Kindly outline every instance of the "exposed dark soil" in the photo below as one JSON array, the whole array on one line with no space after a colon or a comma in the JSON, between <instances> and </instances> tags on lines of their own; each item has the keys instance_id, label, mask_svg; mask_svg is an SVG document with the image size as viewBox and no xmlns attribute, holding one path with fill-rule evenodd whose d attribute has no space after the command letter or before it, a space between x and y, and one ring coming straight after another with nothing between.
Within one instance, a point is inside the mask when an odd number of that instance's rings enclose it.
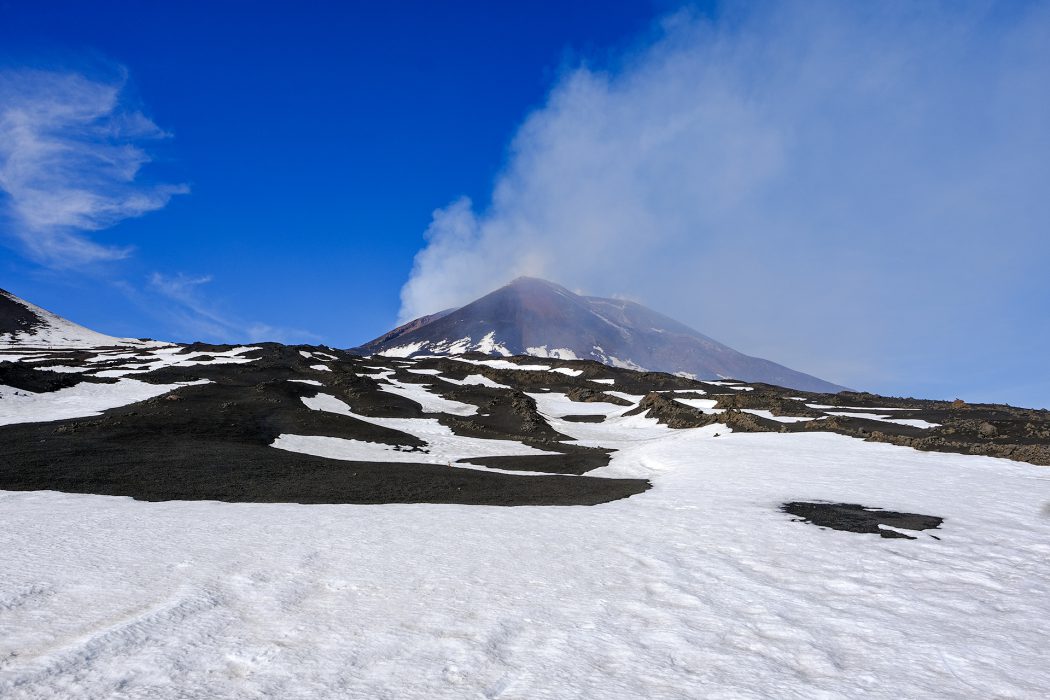
<instances>
[{"instance_id":1,"label":"exposed dark soil","mask_svg":"<svg viewBox=\"0 0 1050 700\"><path fill-rule=\"evenodd\" d=\"M7 290L0 289L0 335L27 332L39 326L42 322L40 318L25 306L15 301Z\"/></svg>"},{"instance_id":2,"label":"exposed dark soil","mask_svg":"<svg viewBox=\"0 0 1050 700\"><path fill-rule=\"evenodd\" d=\"M0 426L0 490L45 489L130 496L146 500L193 499L327 503L437 502L501 505L560 505L601 503L645 491L648 481L587 477L588 472L609 463L610 451L577 445L555 430L539 411L531 394L557 391L582 404L601 401L624 405L626 414L644 413L676 429L723 423L736 432L791 432L824 431L929 450L998 456L1050 465L1050 412L994 405L881 397L863 393L815 394L755 383L748 392L671 375L618 369L588 361L541 361L546 365L580 370L578 377L544 370L497 369L448 358L419 359L365 358L333 348L268 344L240 356L253 360L244 364L222 363L220 355L232 346L197 344L183 347L180 353L201 352L190 367L167 367L133 375L139 381L165 384L205 379L212 383L180 388L159 398L108 411L96 418ZM362 417L434 418L460 436L517 441L554 454L549 456L469 458L470 462L523 475L454 468L444 465L345 462L287 452L270 446L280 434L319 435L384 443L406 451L426 449L422 439L348 416L308 409L301 400L321 393L334 395ZM42 370L52 364L90 365L92 372L128 363L92 351L41 351L42 361L28 365L0 361L0 383L30 391L51 391L83 381L116 381L83 374L53 373ZM444 398L476 406L476 415L429 414L415 401L382 389L384 372L401 382L421 384ZM833 416L806 404L833 406L838 413L872 413L925 420L940 425L926 429L849 415ZM673 398L714 398L722 413L704 413ZM477 373L507 388L457 384L441 378L460 380ZM769 410L775 416L800 416L814 420L786 424L750 413L754 409ZM838 504L850 517L870 520L874 511ZM638 407L605 392L611 390L644 396ZM567 415L572 422L602 422L603 415ZM506 358L520 364L540 364L536 357ZM294 382L290 379L318 381L323 387ZM149 353L141 350L132 362L148 359ZM420 374L417 370L436 370L442 375ZM593 379L614 380L612 385L595 383ZM566 476L528 475L538 471ZM328 371L311 368L322 363Z\"/></svg>"},{"instance_id":3,"label":"exposed dark soil","mask_svg":"<svg viewBox=\"0 0 1050 700\"><path fill-rule=\"evenodd\" d=\"M1050 411L1043 409L1027 409L998 404L971 404L960 401L937 401L878 396L867 393L812 394L759 384L751 384L755 390L728 394L718 393L719 387L698 382L698 386L707 386L705 397L715 399L717 408L725 409L721 414L707 414L673 400L675 395L650 392L630 414L644 413L673 428L689 428L721 423L738 432L832 432L869 441L891 443L920 450L991 456L1050 466ZM859 415L827 415L830 410L842 413L872 413L898 419L919 419L938 425L925 428L866 418ZM745 408L769 410L774 416L807 416L815 420L788 423L780 422L745 412ZM807 404L833 406L831 410L812 409ZM793 400L787 396L799 396L805 400Z\"/></svg>"},{"instance_id":4,"label":"exposed dark soil","mask_svg":"<svg viewBox=\"0 0 1050 700\"><path fill-rule=\"evenodd\" d=\"M463 462L468 462L498 469L580 475L607 465L610 460L609 454L598 451L586 452L581 451L573 454L555 455L539 455L472 458L458 461Z\"/></svg>"},{"instance_id":5,"label":"exposed dark soil","mask_svg":"<svg viewBox=\"0 0 1050 700\"><path fill-rule=\"evenodd\" d=\"M624 415L634 415L645 414L672 428L679 429L701 427L715 423L720 422L721 415L706 414L696 408L680 403L669 396L650 391L635 408L624 413Z\"/></svg>"},{"instance_id":6,"label":"exposed dark soil","mask_svg":"<svg viewBox=\"0 0 1050 700\"><path fill-rule=\"evenodd\" d=\"M857 504L818 502L791 502L781 505L781 511L796 516L797 520L814 524L821 527L858 533L877 534L884 538L895 538L916 539L916 537L879 527L884 525L896 528L918 531L939 528L943 521L940 517L890 511L867 507Z\"/></svg>"},{"instance_id":7,"label":"exposed dark soil","mask_svg":"<svg viewBox=\"0 0 1050 700\"><path fill-rule=\"evenodd\" d=\"M567 415L562 417L562 419L569 422L584 423L601 423L605 421L605 416L592 414L582 414L578 415Z\"/></svg>"},{"instance_id":8,"label":"exposed dark soil","mask_svg":"<svg viewBox=\"0 0 1050 700\"><path fill-rule=\"evenodd\" d=\"M84 381L107 383L116 381L93 377L86 377L78 373L59 373L40 370L24 363L10 362L0 362L0 384L35 393L51 392L74 386Z\"/></svg>"},{"instance_id":9,"label":"exposed dark soil","mask_svg":"<svg viewBox=\"0 0 1050 700\"><path fill-rule=\"evenodd\" d=\"M0 442L5 448L0 464L0 490L47 490L129 496L142 500L211 500L257 502L346 503L426 502L489 505L591 505L630 496L648 489L648 481L574 476L522 476L425 464L347 462L288 452L269 446L280 434L323 435L385 443L413 450L426 445L420 438L342 415L309 409L300 400L324 390L345 400L361 415L423 416L421 406L405 398L379 389L374 379L356 376L357 360L349 358L328 362L332 373L308 369L319 361L302 357L296 349L272 344L247 355L260 358L250 363L169 367L134 377L155 384L208 378L213 383L179 388L158 398L107 411L100 417L0 427ZM542 420L528 396L501 391L501 396L481 396L493 410L492 424L478 429L504 439L538 439L549 450L559 436ZM578 475L609 462L607 452L565 445L565 453L539 461L493 461L491 467ZM323 388L286 380L314 378L329 383ZM458 418L441 415L456 425Z\"/></svg>"}]
</instances>

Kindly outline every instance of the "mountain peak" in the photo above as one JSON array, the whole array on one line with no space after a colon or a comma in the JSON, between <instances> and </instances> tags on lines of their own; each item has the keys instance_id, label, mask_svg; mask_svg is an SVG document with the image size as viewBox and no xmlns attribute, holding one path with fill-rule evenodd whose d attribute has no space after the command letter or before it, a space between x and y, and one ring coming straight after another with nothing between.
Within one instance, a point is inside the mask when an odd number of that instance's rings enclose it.
<instances>
[{"instance_id":1,"label":"mountain peak","mask_svg":"<svg viewBox=\"0 0 1050 700\"><path fill-rule=\"evenodd\" d=\"M515 278L503 287L503 289L514 289L524 291L535 291L542 290L572 294L572 292L563 286L548 280L531 276L520 276Z\"/></svg>"},{"instance_id":2,"label":"mountain peak","mask_svg":"<svg viewBox=\"0 0 1050 700\"><path fill-rule=\"evenodd\" d=\"M673 373L704 379L733 378L813 391L837 392L841 387L761 358L749 357L672 319L636 303L598 297L581 296L554 282L530 276L522 276L458 309L416 319L354 350L362 353L406 357L423 354L448 355L476 352L499 355L530 355L549 358L593 360L617 367Z\"/></svg>"}]
</instances>

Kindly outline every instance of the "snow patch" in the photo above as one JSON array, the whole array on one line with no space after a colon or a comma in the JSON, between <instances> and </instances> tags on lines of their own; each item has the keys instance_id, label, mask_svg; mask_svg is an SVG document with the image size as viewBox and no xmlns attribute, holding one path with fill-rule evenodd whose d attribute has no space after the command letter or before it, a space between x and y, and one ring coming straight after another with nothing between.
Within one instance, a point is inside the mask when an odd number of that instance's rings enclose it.
<instances>
[{"instance_id":1,"label":"snow patch","mask_svg":"<svg viewBox=\"0 0 1050 700\"><path fill-rule=\"evenodd\" d=\"M579 359L575 352L568 348L556 348L549 350L546 344L542 346L532 347L526 347L526 354L538 357L550 359L571 360L577 360Z\"/></svg>"},{"instance_id":2,"label":"snow patch","mask_svg":"<svg viewBox=\"0 0 1050 700\"><path fill-rule=\"evenodd\" d=\"M208 380L167 384L151 384L132 379L122 379L112 384L82 382L74 386L51 392L36 393L0 386L0 425L22 423L45 422L74 418L97 416L106 410L132 404L162 395L183 386L207 384Z\"/></svg>"},{"instance_id":3,"label":"snow patch","mask_svg":"<svg viewBox=\"0 0 1050 700\"><path fill-rule=\"evenodd\" d=\"M446 399L428 390L425 385L402 382L384 374L383 381L379 386L381 390L400 395L418 403L426 413L446 413L463 416L476 414L478 410L476 405Z\"/></svg>"}]
</instances>

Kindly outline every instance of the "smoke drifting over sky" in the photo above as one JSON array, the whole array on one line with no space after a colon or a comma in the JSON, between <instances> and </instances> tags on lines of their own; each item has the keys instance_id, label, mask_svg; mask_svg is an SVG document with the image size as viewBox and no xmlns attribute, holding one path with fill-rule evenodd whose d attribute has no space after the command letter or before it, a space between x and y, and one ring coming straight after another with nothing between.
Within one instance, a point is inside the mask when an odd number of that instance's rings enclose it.
<instances>
[{"instance_id":1,"label":"smoke drifting over sky","mask_svg":"<svg viewBox=\"0 0 1050 700\"><path fill-rule=\"evenodd\" d=\"M682 11L666 18L650 39L610 67L572 69L555 84L545 105L525 119L511 145L506 167L484 207L463 199L436 211L411 277L402 290L402 320L464 303L522 274L538 275L599 296L628 295L739 349L856 388L911 391L936 396L964 386L988 399L1022 394L1035 405L1050 405L1050 378L1042 360L1048 345L1050 230L1050 6L1045 4L803 3L731 5L714 19ZM1021 394L1003 378L1030 376Z\"/></svg>"}]
</instances>

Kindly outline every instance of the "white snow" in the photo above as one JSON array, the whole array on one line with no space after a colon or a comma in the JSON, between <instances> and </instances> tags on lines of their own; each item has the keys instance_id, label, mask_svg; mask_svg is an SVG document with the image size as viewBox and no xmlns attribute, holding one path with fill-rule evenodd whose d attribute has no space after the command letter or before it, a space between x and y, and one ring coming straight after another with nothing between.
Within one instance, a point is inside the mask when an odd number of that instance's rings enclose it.
<instances>
[{"instance_id":1,"label":"white snow","mask_svg":"<svg viewBox=\"0 0 1050 700\"><path fill-rule=\"evenodd\" d=\"M433 341L418 341L380 351L379 355L394 357L409 357L425 349L433 355L455 355L470 352L478 352L508 356L512 355L505 345L496 340L494 332L489 332L476 344L469 335L456 340L448 339Z\"/></svg>"},{"instance_id":2,"label":"white snow","mask_svg":"<svg viewBox=\"0 0 1050 700\"><path fill-rule=\"evenodd\" d=\"M591 353L591 357L600 362L611 365L618 368L630 369L640 371L649 371L629 359L623 359L607 355L602 347L594 345ZM626 332L621 327L614 324L610 324L624 332ZM601 319L609 323L608 319L603 319Z\"/></svg>"},{"instance_id":3,"label":"white snow","mask_svg":"<svg viewBox=\"0 0 1050 700\"><path fill-rule=\"evenodd\" d=\"M427 343L418 340L417 342L411 343L405 345L387 349L376 354L388 357L408 357L422 349Z\"/></svg>"},{"instance_id":4,"label":"white snow","mask_svg":"<svg viewBox=\"0 0 1050 700\"><path fill-rule=\"evenodd\" d=\"M431 413L438 413L442 412L460 416L473 415L477 413L477 406L461 402L446 399L428 390L425 385L401 382L388 375L383 375L379 386L381 390L400 395L420 404L424 412Z\"/></svg>"},{"instance_id":5,"label":"white snow","mask_svg":"<svg viewBox=\"0 0 1050 700\"><path fill-rule=\"evenodd\" d=\"M316 380L302 379L291 379L288 381L299 383L315 386L323 386L322 382Z\"/></svg>"},{"instance_id":6,"label":"white snow","mask_svg":"<svg viewBox=\"0 0 1050 700\"><path fill-rule=\"evenodd\" d=\"M941 424L934 423L919 419L883 418L884 422L889 422L916 427L924 429L939 427Z\"/></svg>"},{"instance_id":7,"label":"white snow","mask_svg":"<svg viewBox=\"0 0 1050 700\"><path fill-rule=\"evenodd\" d=\"M169 345L135 353L115 353L103 351L85 361L94 364L120 359L128 360L125 364L92 373L99 377L121 377L168 367L185 367L199 365L240 364L249 363L258 359L242 357L245 353L261 349L255 346L239 346L226 351L194 351L183 354L181 346ZM41 369L53 371L67 371L63 368L46 367ZM206 356L213 359L207 360L198 359Z\"/></svg>"},{"instance_id":8,"label":"white snow","mask_svg":"<svg viewBox=\"0 0 1050 700\"><path fill-rule=\"evenodd\" d=\"M575 360L579 359L574 351L568 348L556 348L548 350L547 345L535 347L526 347L526 354L542 358L568 360Z\"/></svg>"},{"instance_id":9,"label":"white snow","mask_svg":"<svg viewBox=\"0 0 1050 700\"><path fill-rule=\"evenodd\" d=\"M512 353L502 344L496 341L494 331L489 331L476 346L476 351L491 354L496 353L505 356L510 356Z\"/></svg>"},{"instance_id":10,"label":"white snow","mask_svg":"<svg viewBox=\"0 0 1050 700\"><path fill-rule=\"evenodd\" d=\"M316 364L314 365L310 365L309 368L317 371L321 371L332 372L331 368L323 364Z\"/></svg>"},{"instance_id":11,"label":"white snow","mask_svg":"<svg viewBox=\"0 0 1050 700\"><path fill-rule=\"evenodd\" d=\"M526 394L536 400L539 409L543 416L560 418L567 415L604 415L608 416L617 415L629 409L623 406L606 402L583 402L573 401L564 394L556 392L544 393L530 393Z\"/></svg>"},{"instance_id":12,"label":"white snow","mask_svg":"<svg viewBox=\"0 0 1050 700\"><path fill-rule=\"evenodd\" d=\"M408 369L407 372L416 374L425 375L432 375L436 376L441 374L441 371L436 369Z\"/></svg>"},{"instance_id":13,"label":"white snow","mask_svg":"<svg viewBox=\"0 0 1050 700\"><path fill-rule=\"evenodd\" d=\"M451 469L467 469L512 474L520 476L545 476L545 472L520 472L487 467L466 462L458 463L457 459L521 454L532 455L548 455L553 453L540 451L512 441L474 441L498 443L485 450L479 445L466 443L472 438L447 439L437 438L430 439L426 448L419 450L353 439L311 435L280 434L270 446L278 449L321 457L346 461L445 465ZM527 450L527 452L515 452L515 450Z\"/></svg>"},{"instance_id":14,"label":"white snow","mask_svg":"<svg viewBox=\"0 0 1050 700\"><path fill-rule=\"evenodd\" d=\"M841 406L818 404L806 404L808 407L820 410L833 409L856 411L916 411L921 409L915 408L881 407L871 408L873 407ZM806 400L801 398L797 400Z\"/></svg>"},{"instance_id":15,"label":"white snow","mask_svg":"<svg viewBox=\"0 0 1050 700\"><path fill-rule=\"evenodd\" d=\"M557 429L619 449L605 474L645 474L655 485L645 494L595 507L482 507L443 505L324 506L159 502L47 492L0 493L0 696L15 699L50 697L201 698L231 697L478 698L934 698L1048 697L1050 597L1050 480L1046 468L982 457L929 453L822 433L790 435L730 433L719 426L677 432L638 416L599 424L557 422ZM846 502L946 517L937 541L922 532L912 541L820 529L779 512L778 504L796 499Z\"/></svg>"},{"instance_id":16,"label":"white snow","mask_svg":"<svg viewBox=\"0 0 1050 700\"><path fill-rule=\"evenodd\" d=\"M567 375L567 376L574 377L578 376L582 374L582 370L570 368L560 367L558 368L554 368L550 371Z\"/></svg>"},{"instance_id":17,"label":"white snow","mask_svg":"<svg viewBox=\"0 0 1050 700\"><path fill-rule=\"evenodd\" d=\"M453 384L464 385L478 385L493 388L509 389L509 386L494 381L480 374L467 375L463 380L458 380L450 377L440 376L439 379Z\"/></svg>"},{"instance_id":18,"label":"white snow","mask_svg":"<svg viewBox=\"0 0 1050 700\"><path fill-rule=\"evenodd\" d=\"M574 402L558 392L529 393L554 429L582 444L616 449L611 464L587 476L648 478L654 487L644 494L594 507L490 507L443 505L319 506L201 502L144 503L122 498L41 492L0 492L0 698L420 698L1050 698L1049 632L1043 621L1050 619L1050 473L1046 468L992 458L924 452L825 433L733 433L721 425L676 431L615 404ZM518 442L459 437L435 419L366 418L332 395L320 394L302 403L414 435L427 443L426 453L324 436L280 435L273 447L340 459L390 462L392 475L407 461L498 471L454 461L485 456L550 454ZM182 384L161 386L123 379L37 394L0 386L0 424L83 416L164 393ZM793 520L777 508L790 500L824 500L941 516L946 523L937 531L892 530L919 538L913 541L827 530ZM430 410L476 412L473 405L447 401L421 385L396 381L386 369L377 378L385 390L408 396ZM573 423L562 417L574 414L605 415L603 423ZM713 410L714 399L674 399L702 410ZM455 383L487 385L485 376L473 375Z\"/></svg>"},{"instance_id":19,"label":"white snow","mask_svg":"<svg viewBox=\"0 0 1050 700\"><path fill-rule=\"evenodd\" d=\"M718 414L724 412L724 409L715 408L717 401L716 399L692 399L675 397L673 400L701 411L706 414Z\"/></svg>"},{"instance_id":20,"label":"white snow","mask_svg":"<svg viewBox=\"0 0 1050 700\"><path fill-rule=\"evenodd\" d=\"M41 324L36 328L26 332L0 334L0 348L16 348L23 350L34 348L60 349L65 348L89 348L107 346L127 346L152 347L167 344L154 341L145 341L127 338L119 338L99 333L74 323L21 299L10 297L16 303L23 305L41 320Z\"/></svg>"},{"instance_id":21,"label":"white snow","mask_svg":"<svg viewBox=\"0 0 1050 700\"><path fill-rule=\"evenodd\" d=\"M197 384L207 384L208 380L167 384L151 384L132 379L122 379L112 384L82 382L74 386L50 392L34 393L0 385L0 425L51 421L100 415L105 410L127 405L165 394L179 387Z\"/></svg>"},{"instance_id":22,"label":"white snow","mask_svg":"<svg viewBox=\"0 0 1050 700\"><path fill-rule=\"evenodd\" d=\"M613 396L635 403L640 402L644 397L641 395L630 394L625 392L609 390L604 390L604 393L608 395Z\"/></svg>"},{"instance_id":23,"label":"white snow","mask_svg":"<svg viewBox=\"0 0 1050 700\"><path fill-rule=\"evenodd\" d=\"M888 415L859 412L835 411L827 411L828 415L839 416L845 416L861 418L884 422L900 424L926 429L940 426L940 424L929 422L919 419L906 419L894 418Z\"/></svg>"},{"instance_id":24,"label":"white snow","mask_svg":"<svg viewBox=\"0 0 1050 700\"><path fill-rule=\"evenodd\" d=\"M615 384L615 379L611 378L605 378L601 379L591 379L590 381L597 383L611 385Z\"/></svg>"},{"instance_id":25,"label":"white snow","mask_svg":"<svg viewBox=\"0 0 1050 700\"><path fill-rule=\"evenodd\" d=\"M623 359L612 356L605 357L605 362L617 368L627 369L644 372L649 370L628 359Z\"/></svg>"},{"instance_id":26,"label":"white snow","mask_svg":"<svg viewBox=\"0 0 1050 700\"><path fill-rule=\"evenodd\" d=\"M301 399L311 409L336 413L412 435L426 442L425 452L395 446L352 439L318 436L282 435L271 446L281 449L341 460L441 464L456 468L480 469L486 471L504 471L467 463L456 464L457 460L493 456L520 456L558 454L533 448L516 441L483 439L459 436L436 419L418 418L375 418L354 413L348 404L330 395L320 394L314 397ZM534 476L543 472L529 472ZM523 472L507 472L521 475Z\"/></svg>"},{"instance_id":27,"label":"white snow","mask_svg":"<svg viewBox=\"0 0 1050 700\"><path fill-rule=\"evenodd\" d=\"M461 362L482 366L487 366L496 369L518 370L525 371L544 371L552 369L549 365L525 364L517 364L513 362L505 360L479 360L457 357L449 358Z\"/></svg>"},{"instance_id":28,"label":"white snow","mask_svg":"<svg viewBox=\"0 0 1050 700\"><path fill-rule=\"evenodd\" d=\"M85 373L89 372L93 369L88 366L77 367L71 366L54 365L50 366L37 368L48 371L59 373Z\"/></svg>"},{"instance_id":29,"label":"white snow","mask_svg":"<svg viewBox=\"0 0 1050 700\"><path fill-rule=\"evenodd\" d=\"M744 412L750 413L757 416L784 423L803 422L814 420L814 418L810 417L780 416L773 415L771 411L763 409L740 409Z\"/></svg>"}]
</instances>

